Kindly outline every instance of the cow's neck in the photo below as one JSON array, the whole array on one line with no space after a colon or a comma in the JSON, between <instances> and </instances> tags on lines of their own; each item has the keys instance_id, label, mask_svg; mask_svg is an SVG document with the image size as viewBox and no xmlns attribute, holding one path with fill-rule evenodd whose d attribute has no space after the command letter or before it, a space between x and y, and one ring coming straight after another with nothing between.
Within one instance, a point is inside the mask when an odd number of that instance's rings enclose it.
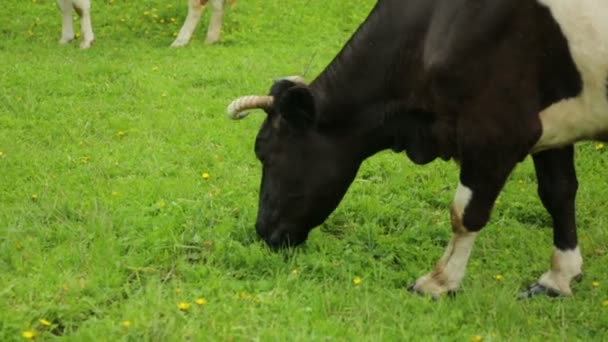
<instances>
[{"instance_id":1,"label":"cow's neck","mask_svg":"<svg viewBox=\"0 0 608 342\"><path fill-rule=\"evenodd\" d=\"M413 52L418 50L421 40L414 35L410 37L395 37L394 32L420 31L425 28L414 27L425 20L414 20L404 21L403 15L423 15L426 10L422 8L412 9L394 5L405 13L394 13L391 7L380 1L366 20L332 62L311 84L317 107L319 127L331 130L333 135L341 135L349 137L349 148L356 150L360 158L364 159L384 149L405 150L414 162L425 163L437 157L437 142L432 139L432 114L418 110L420 105L416 103L406 103L403 94L415 94L414 87L420 64L419 56ZM407 31L402 25L410 25Z\"/></svg>"}]
</instances>

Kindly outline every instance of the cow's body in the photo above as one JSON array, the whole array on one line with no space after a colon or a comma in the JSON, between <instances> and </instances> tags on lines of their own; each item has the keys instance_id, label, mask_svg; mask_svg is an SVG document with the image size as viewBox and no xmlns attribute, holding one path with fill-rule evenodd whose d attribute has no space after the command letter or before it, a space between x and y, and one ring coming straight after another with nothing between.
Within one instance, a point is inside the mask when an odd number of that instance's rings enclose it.
<instances>
[{"instance_id":1,"label":"cow's body","mask_svg":"<svg viewBox=\"0 0 608 342\"><path fill-rule=\"evenodd\" d=\"M425 164L437 158L457 160L461 166L460 179L451 209L453 236L444 254L433 271L417 280L411 289L436 296L457 289L465 272L467 261L476 236L488 221L495 200L514 166L532 152L539 184L539 196L554 221L554 254L551 268L527 294L543 292L571 295L570 281L581 273L582 261L577 242L574 207L577 184L573 161L573 142L585 139L606 139L608 135L608 3L602 0L380 0L366 20L331 64L308 86L289 80L281 80L272 87L270 97L240 99L231 108L233 118L242 118L241 109L259 107L269 113L256 139L256 154L264 165L257 225L257 232L272 246L303 243L311 229L322 222L337 206L364 159L384 149L403 151L416 163Z\"/></svg>"},{"instance_id":2,"label":"cow's body","mask_svg":"<svg viewBox=\"0 0 608 342\"><path fill-rule=\"evenodd\" d=\"M173 47L180 47L188 44L196 27L199 22L204 10L209 2L211 9L211 18L205 42L210 45L219 41L222 23L224 0L188 0L188 13L185 21L178 35L175 40L171 45ZM76 11L80 18L82 37L80 47L84 49L89 48L94 42L94 35L91 22L90 4L90 0L56 0L63 15L62 24L62 35L60 39L60 44L67 44L73 41L75 37L72 20L72 6ZM231 3L234 4L237 0L232 0Z\"/></svg>"}]
</instances>

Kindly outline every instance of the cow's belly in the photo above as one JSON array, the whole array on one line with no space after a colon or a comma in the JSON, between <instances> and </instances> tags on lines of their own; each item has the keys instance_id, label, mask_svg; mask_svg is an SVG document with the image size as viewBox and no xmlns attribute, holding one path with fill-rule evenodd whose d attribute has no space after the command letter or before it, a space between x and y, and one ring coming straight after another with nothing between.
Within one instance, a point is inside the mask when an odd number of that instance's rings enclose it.
<instances>
[{"instance_id":1,"label":"cow's belly","mask_svg":"<svg viewBox=\"0 0 608 342\"><path fill-rule=\"evenodd\" d=\"M531 151L536 152L547 149L567 145L581 140L592 139L598 139L602 140L608 138L608 19L608 0L537 0L550 8L553 15L560 26L568 42L571 54L583 81L583 90L578 97L566 99L553 104L540 113L540 118L542 126L542 135Z\"/></svg>"}]
</instances>

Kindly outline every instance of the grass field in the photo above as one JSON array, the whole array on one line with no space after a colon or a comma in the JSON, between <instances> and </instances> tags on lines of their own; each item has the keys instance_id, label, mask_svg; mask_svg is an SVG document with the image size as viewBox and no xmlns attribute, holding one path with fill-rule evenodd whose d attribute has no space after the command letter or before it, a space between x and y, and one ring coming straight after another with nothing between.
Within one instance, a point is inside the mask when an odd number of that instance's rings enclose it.
<instances>
[{"instance_id":1,"label":"grass field","mask_svg":"<svg viewBox=\"0 0 608 342\"><path fill-rule=\"evenodd\" d=\"M548 269L552 247L551 222L536 195L535 175L529 158L519 166L499 198L492 220L478 239L462 289L456 297L435 301L407 293L406 286L433 266L450 237L449 207L458 179L454 163L436 162L424 167L415 166L404 156L386 152L367 160L338 210L319 228L314 230L305 246L275 254L258 241L253 226L256 216L260 166L253 153L253 140L264 117L260 114L237 123L226 120L225 107L235 96L266 92L275 77L304 73L309 80L322 71L366 15L375 1L242 0L227 13L221 45L204 46L204 28L200 27L192 45L182 49L168 48L186 13L185 0L93 1L93 21L97 42L90 50L79 50L77 44L59 47L60 15L54 1L3 0L0 23L0 341L24 340L23 332L35 333L38 340L176 341L183 340L256 341L360 340L373 341L592 341L608 340L608 152L591 142L576 147L580 188L577 201L580 244L585 260L583 282L574 285L574 298L516 300L516 294Z\"/></svg>"}]
</instances>

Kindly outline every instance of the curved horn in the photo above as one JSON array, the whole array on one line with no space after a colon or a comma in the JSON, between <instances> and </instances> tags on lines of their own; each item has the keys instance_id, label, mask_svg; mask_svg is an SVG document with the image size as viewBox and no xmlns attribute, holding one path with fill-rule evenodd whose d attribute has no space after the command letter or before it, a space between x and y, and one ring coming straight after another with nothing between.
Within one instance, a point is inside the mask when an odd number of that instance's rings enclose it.
<instances>
[{"instance_id":1,"label":"curved horn","mask_svg":"<svg viewBox=\"0 0 608 342\"><path fill-rule=\"evenodd\" d=\"M251 109L263 109L271 107L273 103L274 99L272 96L258 96L253 95L249 96L243 96L235 100L228 106L227 111L228 117L233 120L239 120L245 118L249 113L244 111Z\"/></svg>"},{"instance_id":2,"label":"curved horn","mask_svg":"<svg viewBox=\"0 0 608 342\"><path fill-rule=\"evenodd\" d=\"M252 95L250 96L243 96L235 100L228 106L227 111L228 117L233 120L239 120L244 118L250 114L245 110L254 109L265 109L269 108L273 105L274 99L272 96L258 96ZM276 79L275 82L283 80L286 80L298 85L306 85L305 79L303 77L295 75L297 76L292 76Z\"/></svg>"}]
</instances>

